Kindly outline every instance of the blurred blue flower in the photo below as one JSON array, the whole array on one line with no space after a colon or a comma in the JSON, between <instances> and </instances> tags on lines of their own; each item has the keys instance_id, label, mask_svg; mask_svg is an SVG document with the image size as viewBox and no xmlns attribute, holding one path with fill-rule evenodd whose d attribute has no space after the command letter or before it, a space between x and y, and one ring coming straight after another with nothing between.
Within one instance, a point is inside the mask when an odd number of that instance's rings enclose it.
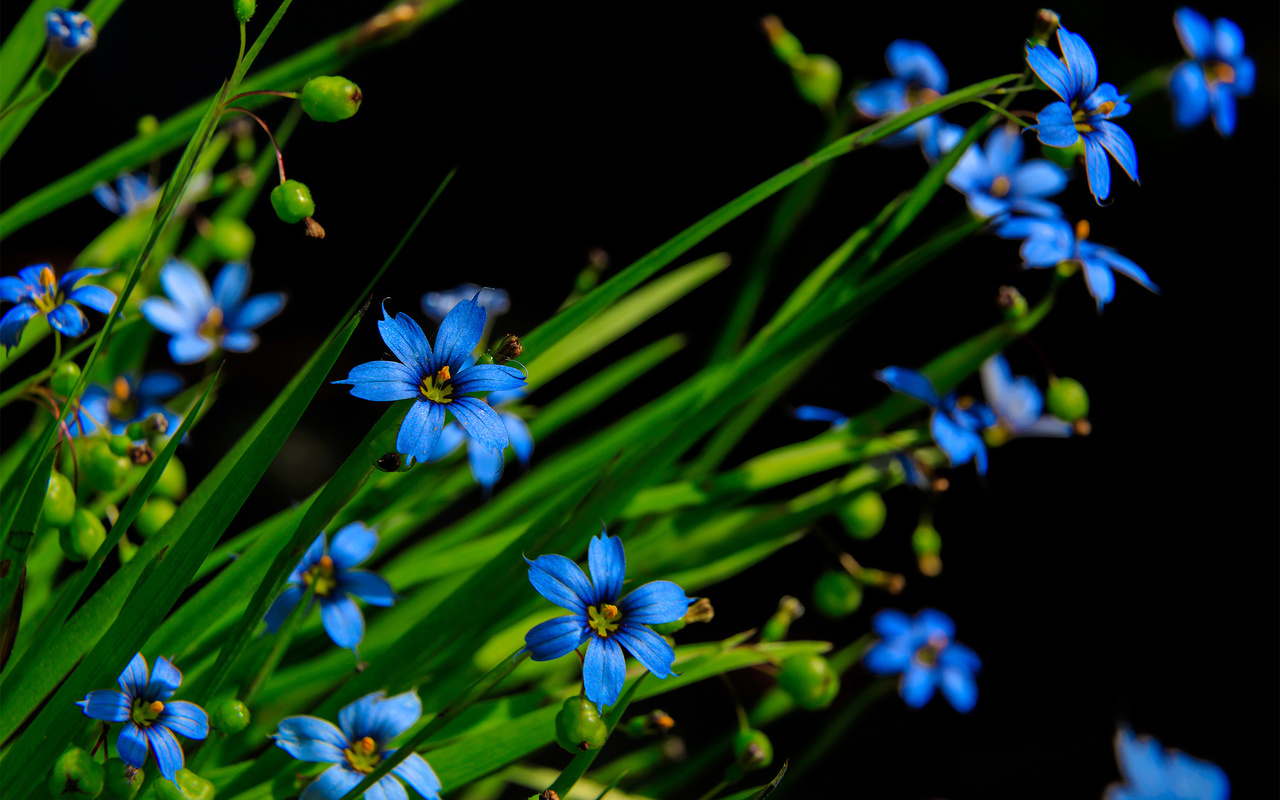
<instances>
[{"instance_id":1,"label":"blurred blue flower","mask_svg":"<svg viewBox=\"0 0 1280 800\"><path fill-rule=\"evenodd\" d=\"M832 409L809 405L802 405L795 408L792 413L795 418L802 421L827 422L834 428L844 425L848 420L848 415Z\"/></svg>"},{"instance_id":2,"label":"blurred blue flower","mask_svg":"<svg viewBox=\"0 0 1280 800\"><path fill-rule=\"evenodd\" d=\"M499 454L508 444L507 429L494 409L472 393L518 389L526 385L522 373L513 367L493 364L475 364L471 354L481 338L487 314L474 298L460 303L450 310L438 330L434 349L419 325L402 311L393 320L383 307L384 319L378 322L379 334L400 362L372 361L354 367L347 378L333 383L352 385L351 394L362 399L381 401L416 399L398 431L396 450L413 460L428 461L436 450L448 411L468 434L484 448Z\"/></svg>"},{"instance_id":3,"label":"blurred blue flower","mask_svg":"<svg viewBox=\"0 0 1280 800\"><path fill-rule=\"evenodd\" d=\"M486 312L491 320L507 312L510 307L509 296L506 290L481 287L473 283L463 283L453 289L439 292L428 292L421 297L421 305L427 317L440 323L456 305L466 300L475 299Z\"/></svg>"},{"instance_id":4,"label":"blurred blue flower","mask_svg":"<svg viewBox=\"0 0 1280 800\"><path fill-rule=\"evenodd\" d=\"M872 672L880 675L901 674L899 692L906 703L913 708L923 707L940 687L944 696L956 710L966 714L976 705L977 687L974 675L981 667L981 660L969 647L954 641L955 631L954 623L947 615L932 609L924 609L912 617L900 611L887 609L876 614L872 621L873 631L882 638L867 650L863 658L865 666Z\"/></svg>"},{"instance_id":5,"label":"blurred blue flower","mask_svg":"<svg viewBox=\"0 0 1280 800\"><path fill-rule=\"evenodd\" d=\"M95 200L106 209L118 215L128 215L151 200L155 192L155 187L149 174L140 172L135 174L122 174L117 177L114 191L106 182L96 184L92 193Z\"/></svg>"},{"instance_id":6,"label":"blurred blue flower","mask_svg":"<svg viewBox=\"0 0 1280 800\"><path fill-rule=\"evenodd\" d=\"M1205 17L1193 10L1184 7L1175 12L1174 25L1183 46L1191 60L1182 62L1171 72L1168 86L1173 105L1176 126L1186 129L1198 125L1211 114L1215 128L1224 138L1233 134L1236 122L1236 98L1250 96L1255 86L1255 63L1244 54L1244 38L1241 29L1233 22L1224 18L1216 19L1211 25Z\"/></svg>"},{"instance_id":7,"label":"blurred blue flower","mask_svg":"<svg viewBox=\"0 0 1280 800\"><path fill-rule=\"evenodd\" d=\"M1000 218L1012 212L1036 216L1062 216L1057 205L1045 199L1059 193L1069 181L1066 171L1046 159L1022 160L1024 148L1018 129L1013 126L1000 126L990 133L983 148L975 144L968 149L948 175L947 183L964 194L971 210L981 217Z\"/></svg>"},{"instance_id":8,"label":"blurred blue flower","mask_svg":"<svg viewBox=\"0 0 1280 800\"><path fill-rule=\"evenodd\" d=\"M1115 753L1125 782L1110 784L1105 792L1104 800L1226 800L1229 794L1229 782L1223 770L1212 763L1198 759L1176 750L1165 750L1158 741L1148 736L1136 737L1127 727L1117 730L1115 741Z\"/></svg>"},{"instance_id":9,"label":"blurred blue flower","mask_svg":"<svg viewBox=\"0 0 1280 800\"><path fill-rule=\"evenodd\" d=\"M1026 62L1040 79L1061 98L1062 102L1051 103L1039 112L1036 125L1028 127L1037 131L1038 139L1046 145L1063 148L1072 146L1083 136L1089 189L1099 204L1110 196L1111 170L1107 154L1111 154L1132 180L1139 183L1136 150L1130 135L1111 120L1127 115L1131 109L1126 95L1120 95L1113 83L1098 84L1098 65L1092 50L1082 37L1060 26L1056 34L1064 58L1059 59L1047 46L1026 46Z\"/></svg>"},{"instance_id":10,"label":"blurred blue flower","mask_svg":"<svg viewBox=\"0 0 1280 800\"><path fill-rule=\"evenodd\" d=\"M164 415L172 432L181 422L181 417L164 407L160 401L176 394L182 389L183 381L176 373L155 370L140 377L132 374L117 376L108 387L93 383L85 390L80 400L79 425L72 426L72 434L78 436L82 432L87 435L94 433L101 423L114 435L123 434L130 423L142 421L156 412Z\"/></svg>"},{"instance_id":11,"label":"blurred blue flower","mask_svg":"<svg viewBox=\"0 0 1280 800\"><path fill-rule=\"evenodd\" d=\"M1069 437L1073 431L1072 424L1049 414L1042 414L1044 402L1043 395L1033 380L1025 376L1014 377L1006 359L1000 353L986 360L980 368L980 376L986 401L996 416L998 428L1009 437Z\"/></svg>"},{"instance_id":12,"label":"blurred blue flower","mask_svg":"<svg viewBox=\"0 0 1280 800\"><path fill-rule=\"evenodd\" d=\"M502 476L504 465L504 450L492 451L471 436L455 421L445 426L429 461L435 461L450 455L466 441L469 464L473 476L487 495ZM501 408L503 404L522 398L527 393L523 388L513 390L491 392L484 400L498 415L506 431L509 443L522 466L527 467L532 454L534 443L527 424L522 418Z\"/></svg>"},{"instance_id":13,"label":"blurred blue flower","mask_svg":"<svg viewBox=\"0 0 1280 800\"><path fill-rule=\"evenodd\" d=\"M252 270L245 263L227 263L218 274L211 289L203 274L188 263L173 258L160 271L160 284L169 299L150 297L141 303L142 314L157 329L172 336L167 347L175 363L186 364L201 361L219 348L234 352L249 352L257 347L260 338L251 331L281 313L286 301L284 294L277 292L261 294L245 299L252 276Z\"/></svg>"},{"instance_id":14,"label":"blurred blue flower","mask_svg":"<svg viewBox=\"0 0 1280 800\"><path fill-rule=\"evenodd\" d=\"M268 632L275 633L306 593L307 589L314 586L316 599L319 603L323 627L336 645L354 650L363 639L364 621L361 611L349 595L357 597L374 606L391 606L397 597L386 580L370 571L352 569L368 558L378 543L378 534L360 522L353 522L339 529L326 553L326 533L320 532L288 579L288 586L271 605L264 618Z\"/></svg>"},{"instance_id":15,"label":"blurred blue flower","mask_svg":"<svg viewBox=\"0 0 1280 800\"><path fill-rule=\"evenodd\" d=\"M177 772L184 767L184 753L175 735L197 740L205 739L209 733L208 717L203 709L191 702L168 700L182 683L182 673L163 657L157 659L154 670L149 673L146 659L137 652L117 681L121 691L109 690L94 690L85 695L85 699L76 703L88 717L110 723L125 723L117 738L116 748L120 759L134 769L142 769L149 751L153 753L163 777L173 781Z\"/></svg>"},{"instance_id":16,"label":"blurred blue flower","mask_svg":"<svg viewBox=\"0 0 1280 800\"><path fill-rule=\"evenodd\" d=\"M914 106L933 101L947 92L949 85L948 73L934 52L925 44L919 41L900 39L890 43L885 54L886 63L893 77L876 81L852 93L852 101L859 112L869 118L879 118L900 113ZM927 154L938 151L936 138L943 123L940 115L932 115L881 140L882 144L889 146L904 146L918 141Z\"/></svg>"},{"instance_id":17,"label":"blurred blue flower","mask_svg":"<svg viewBox=\"0 0 1280 800\"><path fill-rule=\"evenodd\" d=\"M81 53L92 48L96 42L96 31L92 22L84 13L58 8L54 8L45 14L45 24L49 47L64 53Z\"/></svg>"},{"instance_id":18,"label":"blurred blue flower","mask_svg":"<svg viewBox=\"0 0 1280 800\"><path fill-rule=\"evenodd\" d=\"M590 540L588 559L591 579L571 560L559 555L543 555L529 562L529 581L544 598L573 613L535 625L525 636L525 649L535 661L549 661L568 654L585 642L589 642L583 665L583 679L586 697L601 709L618 701L625 677L624 647L659 679L673 675L674 652L664 639L646 626L676 621L684 616L691 601L673 581L655 581L643 585L621 598L626 566L624 550L620 539L603 532Z\"/></svg>"},{"instance_id":19,"label":"blurred blue flower","mask_svg":"<svg viewBox=\"0 0 1280 800\"><path fill-rule=\"evenodd\" d=\"M30 319L39 314L45 315L51 328L64 335L78 337L88 330L88 321L76 304L81 304L105 314L110 312L116 300L116 294L103 287L95 285L75 286L83 278L100 275L108 270L97 268L81 268L68 271L58 280L50 264L42 263L20 269L17 276L0 276L0 302L16 303L0 320L0 342L7 350L18 344L23 330Z\"/></svg>"},{"instance_id":20,"label":"blurred blue flower","mask_svg":"<svg viewBox=\"0 0 1280 800\"><path fill-rule=\"evenodd\" d=\"M916 371L900 367L891 366L875 373L875 377L895 391L906 394L929 405L933 410L930 423L930 430L936 444L946 454L953 467L973 460L979 475L985 475L987 468L987 450L980 431L996 423L996 418L991 409L982 403L961 403L954 392L940 398L928 378Z\"/></svg>"},{"instance_id":21,"label":"blurred blue flower","mask_svg":"<svg viewBox=\"0 0 1280 800\"><path fill-rule=\"evenodd\" d=\"M333 764L302 791L300 800L339 800L385 759L395 753L396 749L385 749L390 742L413 726L422 715L421 703L416 690L387 698L382 690L365 696L338 711L338 726L314 716L292 716L280 721L277 732L271 736L277 746L299 760ZM412 753L371 787L365 796L368 800L409 800L401 779L425 800L437 800L441 787L440 780L420 754Z\"/></svg>"},{"instance_id":22,"label":"blurred blue flower","mask_svg":"<svg viewBox=\"0 0 1280 800\"><path fill-rule=\"evenodd\" d=\"M999 224L994 232L1003 238L1023 241L1020 250L1026 268L1049 268L1066 261L1077 262L1082 266L1089 291L1095 299L1099 311L1114 298L1115 291L1114 272L1120 272L1151 291L1159 293L1159 289L1138 265L1110 248L1087 241L1090 231L1089 222L1081 220L1074 228L1064 219L1016 217Z\"/></svg>"}]
</instances>

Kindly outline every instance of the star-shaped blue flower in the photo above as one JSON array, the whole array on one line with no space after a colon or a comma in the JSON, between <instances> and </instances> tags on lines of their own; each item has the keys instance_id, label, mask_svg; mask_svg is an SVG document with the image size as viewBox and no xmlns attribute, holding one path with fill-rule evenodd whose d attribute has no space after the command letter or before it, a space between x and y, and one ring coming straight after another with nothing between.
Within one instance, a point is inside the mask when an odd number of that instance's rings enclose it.
<instances>
[{"instance_id":1,"label":"star-shaped blue flower","mask_svg":"<svg viewBox=\"0 0 1280 800\"><path fill-rule=\"evenodd\" d=\"M105 314L110 312L116 300L116 295L104 287L95 285L75 286L84 278L103 274L107 270L96 268L83 268L71 270L58 279L49 263L43 263L20 269L17 276L0 276L0 302L16 303L0 320L0 342L7 350L18 344L23 330L30 319L39 314L46 315L49 325L56 331L66 336L77 337L88 331L88 321L76 304L83 305Z\"/></svg>"},{"instance_id":2,"label":"star-shaped blue flower","mask_svg":"<svg viewBox=\"0 0 1280 800\"><path fill-rule=\"evenodd\" d=\"M974 145L969 147L948 175L947 183L964 194L971 210L981 217L998 218L1013 213L1041 216L1062 216L1057 205L1045 199L1059 193L1067 185L1068 177L1064 170L1044 158L1022 161L1024 146L1017 127L1001 126L992 131L985 142L985 148Z\"/></svg>"},{"instance_id":3,"label":"star-shaped blue flower","mask_svg":"<svg viewBox=\"0 0 1280 800\"><path fill-rule=\"evenodd\" d=\"M367 695L340 710L337 727L326 720L311 716L293 716L280 720L277 733L271 736L277 746L299 760L334 764L302 791L300 800L338 800L355 786L382 761L397 751L385 748L390 742L413 726L422 715L421 702L415 690L387 698L382 691ZM414 752L372 786L364 796L369 800L409 800L401 779L425 800L438 800L441 785L439 779L423 757Z\"/></svg>"},{"instance_id":4,"label":"star-shaped blue flower","mask_svg":"<svg viewBox=\"0 0 1280 800\"><path fill-rule=\"evenodd\" d=\"M973 460L979 475L985 475L987 468L987 450L980 431L996 423L996 418L989 407L981 403L962 405L953 391L944 397L939 396L928 378L916 371L892 365L875 373L875 377L895 391L906 394L929 405L933 410L930 423L930 430L936 444L946 454L953 467Z\"/></svg>"},{"instance_id":5,"label":"star-shaped blue flower","mask_svg":"<svg viewBox=\"0 0 1280 800\"><path fill-rule=\"evenodd\" d=\"M583 665L583 679L586 697L601 709L618 701L625 677L624 647L659 679L673 674L674 651L666 641L647 626L675 621L683 617L692 601L675 582L660 580L645 584L621 598L626 565L622 542L603 531L600 536L591 538L588 557L591 579L571 560L559 555L543 555L529 562L529 581L542 596L572 613L536 625L525 636L525 649L535 661L550 661L570 653L585 642L589 642Z\"/></svg>"},{"instance_id":6,"label":"star-shaped blue flower","mask_svg":"<svg viewBox=\"0 0 1280 800\"><path fill-rule=\"evenodd\" d=\"M890 43L885 54L886 63L893 77L876 81L852 93L852 100L858 111L866 117L879 118L900 113L914 106L935 100L948 91L949 79L947 71L933 51L923 42L901 39ZM934 141L942 124L940 115L932 115L881 140L886 146L904 146L918 141L927 153L938 150Z\"/></svg>"},{"instance_id":7,"label":"star-shaped blue flower","mask_svg":"<svg viewBox=\"0 0 1280 800\"><path fill-rule=\"evenodd\" d=\"M157 412L164 415L172 432L181 422L181 417L165 408L160 401L179 392L183 384L182 378L172 372L154 371L140 377L130 374L117 376L109 387L93 383L85 390L80 400L79 425L71 425L73 436L94 434L101 423L114 435L123 434L130 423L142 421Z\"/></svg>"},{"instance_id":8,"label":"star-shaped blue flower","mask_svg":"<svg viewBox=\"0 0 1280 800\"><path fill-rule=\"evenodd\" d=\"M177 772L184 767L184 753L175 735L197 740L206 739L209 729L207 713L194 703L168 700L182 683L182 673L163 657L157 659L154 670L149 673L146 659L138 652L118 678L119 690L93 690L77 703L88 717L110 723L125 723L118 736L116 746L119 758L135 770L144 767L149 751L153 753L163 777L173 781Z\"/></svg>"},{"instance_id":9,"label":"star-shaped blue flower","mask_svg":"<svg viewBox=\"0 0 1280 800\"><path fill-rule=\"evenodd\" d=\"M1244 36L1237 24L1225 18L1216 19L1212 24L1202 15L1188 8L1181 8L1174 14L1174 25L1183 46L1191 60L1180 63L1170 74L1169 90L1173 105L1176 126L1186 129L1198 125L1211 114L1215 128L1224 138L1233 134L1236 122L1236 98L1248 96L1254 90L1255 66L1253 60L1244 55Z\"/></svg>"},{"instance_id":10,"label":"star-shaped blue flower","mask_svg":"<svg viewBox=\"0 0 1280 800\"><path fill-rule=\"evenodd\" d=\"M980 368L980 376L986 401L996 416L999 429L1009 437L1069 437L1072 433L1073 425L1050 414L1042 414L1044 402L1043 395L1033 380L1025 376L1014 377L1007 361L1003 355L998 354L986 360Z\"/></svg>"},{"instance_id":11,"label":"star-shaped blue flower","mask_svg":"<svg viewBox=\"0 0 1280 800\"><path fill-rule=\"evenodd\" d=\"M379 333L399 362L372 361L354 367L347 378L333 383L352 385L351 394L364 399L382 401L416 399L398 431L396 451L418 461L429 461L436 448L448 412L470 436L486 449L500 454L508 444L507 430L496 412L474 393L517 389L526 386L522 373L513 367L493 364L475 364L471 354L482 336L487 312L474 298L459 303L448 313L438 330L434 349L419 325L403 311L392 319L383 306L384 319L378 322Z\"/></svg>"},{"instance_id":12,"label":"star-shaped blue flower","mask_svg":"<svg viewBox=\"0 0 1280 800\"><path fill-rule=\"evenodd\" d=\"M374 606L387 607L394 603L396 595L387 581L374 573L353 568L370 556L378 542L377 534L361 522L353 522L339 529L326 553L326 533L320 532L288 579L288 586L271 605L264 618L268 632L274 634L311 587L315 586L315 597L319 604L323 627L336 645L354 650L362 640L364 631L364 616L350 596L355 596Z\"/></svg>"},{"instance_id":13,"label":"star-shaped blue flower","mask_svg":"<svg viewBox=\"0 0 1280 800\"><path fill-rule=\"evenodd\" d=\"M1126 95L1120 95L1113 83L1098 84L1098 65L1092 50L1082 37L1059 26L1057 37L1063 56L1061 60L1044 44L1026 48L1026 62L1040 79L1063 100L1047 105L1037 116L1037 125L1028 128L1036 130L1040 141L1046 145L1063 148L1073 146L1082 136L1085 144L1086 173L1090 190L1098 204L1110 196L1111 171L1107 153L1111 155L1133 181L1139 182L1136 149L1130 136L1112 120L1127 115L1131 109Z\"/></svg>"},{"instance_id":14,"label":"star-shaped blue flower","mask_svg":"<svg viewBox=\"0 0 1280 800\"><path fill-rule=\"evenodd\" d=\"M502 476L504 465L504 451L492 451L472 437L457 423L446 424L429 461L435 461L450 455L466 441L469 464L473 476L487 495ZM492 392L484 400L498 415L506 431L509 443L522 466L527 467L532 454L534 443L527 424L521 417L502 409L503 404L522 398L527 393L523 388L508 391Z\"/></svg>"},{"instance_id":15,"label":"star-shaped blue flower","mask_svg":"<svg viewBox=\"0 0 1280 800\"><path fill-rule=\"evenodd\" d=\"M1045 218L1015 217L995 227L996 234L1007 239L1023 240L1020 250L1026 268L1049 268L1065 261L1076 261L1082 266L1089 290L1095 299L1099 311L1114 298L1115 282L1113 271L1127 276L1149 290L1158 293L1159 289L1138 265L1110 248L1087 241L1091 229L1087 221L1081 221L1073 228L1066 220Z\"/></svg>"},{"instance_id":16,"label":"star-shaped blue flower","mask_svg":"<svg viewBox=\"0 0 1280 800\"><path fill-rule=\"evenodd\" d=\"M440 323L456 305L466 300L473 299L487 312L489 320L505 314L510 308L509 293L505 289L485 288L473 283L464 283L450 290L425 293L421 299L421 306L427 317Z\"/></svg>"},{"instance_id":17,"label":"star-shaped blue flower","mask_svg":"<svg viewBox=\"0 0 1280 800\"><path fill-rule=\"evenodd\" d=\"M114 190L105 182L97 184L94 188L92 194L95 200L106 209L120 216L128 215L151 200L155 192L154 184L149 174L140 172L135 174L123 173L117 177Z\"/></svg>"},{"instance_id":18,"label":"star-shaped blue flower","mask_svg":"<svg viewBox=\"0 0 1280 800\"><path fill-rule=\"evenodd\" d=\"M974 675L981 667L981 660L969 647L954 641L955 625L947 615L932 609L924 609L912 617L900 611L887 609L876 614L872 621L873 631L882 638L869 648L863 657L864 663L871 672L882 675L901 674L899 686L900 695L909 706L916 708L923 707L940 687L944 696L956 710L966 714L976 705L977 687Z\"/></svg>"},{"instance_id":19,"label":"star-shaped blue flower","mask_svg":"<svg viewBox=\"0 0 1280 800\"><path fill-rule=\"evenodd\" d=\"M251 331L281 313L287 299L282 292L266 293L245 299L252 276L252 270L245 263L227 263L218 274L211 289L203 274L185 261L172 259L160 271L160 284L169 299L150 297L143 301L141 310L145 318L157 329L171 335L168 347L171 357L178 364L194 363L205 359L218 348L233 352L249 352L257 347L260 338Z\"/></svg>"},{"instance_id":20,"label":"star-shaped blue flower","mask_svg":"<svg viewBox=\"0 0 1280 800\"><path fill-rule=\"evenodd\" d=\"M1157 740L1148 736L1135 737L1128 728L1120 728L1115 737L1115 753L1125 782L1110 784L1105 792L1104 800L1226 800L1229 794L1229 782L1223 770L1212 763L1195 758L1177 750L1165 750Z\"/></svg>"}]
</instances>

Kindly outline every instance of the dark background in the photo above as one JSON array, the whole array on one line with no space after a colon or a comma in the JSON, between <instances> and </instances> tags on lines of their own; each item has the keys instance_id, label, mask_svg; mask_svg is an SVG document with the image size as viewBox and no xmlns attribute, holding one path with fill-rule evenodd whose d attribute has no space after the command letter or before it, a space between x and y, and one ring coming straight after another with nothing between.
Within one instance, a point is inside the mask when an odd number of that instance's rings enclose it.
<instances>
[{"instance_id":1,"label":"dark background","mask_svg":"<svg viewBox=\"0 0 1280 800\"><path fill-rule=\"evenodd\" d=\"M885 698L798 790L801 797L1096 797L1116 775L1110 740L1119 721L1224 767L1238 796L1276 796L1277 626L1276 566L1277 10L1269 4L1222 3L1199 10L1238 21L1259 71L1254 97L1241 101L1237 136L1223 142L1209 126L1179 134L1161 93L1143 100L1123 123L1138 144L1141 188L1114 169L1114 205L1095 207L1080 176L1060 198L1070 218L1088 215L1095 239L1141 263L1164 290L1158 297L1119 277L1116 301L1099 317L1078 278L1034 335L1058 374L1079 378L1091 391L1093 436L1065 441L1021 441L995 451L986 481L961 468L935 510L946 570L935 580L918 575L908 541L921 500L904 488L891 491L886 532L849 548L865 564L906 573L909 586L898 599L869 591L860 612L836 624L809 614L794 635L852 641L880 607L943 608L984 661L978 709L963 717L938 698L921 712ZM260 203L248 219L258 232L254 290L288 290L291 306L263 329L263 347L229 362L231 384L199 433L203 442L229 441L245 429L351 301L350 287L379 265L447 169L462 165L453 185L379 290L392 309L418 314L419 295L467 280L511 290L514 308L498 327L525 332L553 313L593 246L607 250L615 269L812 150L825 123L799 99L757 26L760 16L776 12L811 52L829 54L844 67L846 88L884 75L883 47L900 36L927 41L949 68L953 88L1018 69L1034 4L957 5L712 2L698 5L466 2L423 29L412 42L369 55L344 70L367 95L358 117L335 126L304 121L285 151L289 175L310 183L328 239L310 242ZM18 141L4 165L3 203L7 205L130 136L139 115L169 116L218 85L235 55L235 28L223 5L131 0ZM891 364L915 366L995 321L995 287L1012 282L1034 300L1047 286L1047 274L1019 272L1015 244L984 237L965 243L900 289L785 398L858 412L885 396L870 371ZM917 152L873 149L840 160L820 206L779 261L771 301L926 168ZM383 408L351 401L343 387L325 387L235 530L303 496L328 475ZM1183 58L1170 21L1175 5L1062 4L1056 10L1097 52L1102 78L1123 86L1149 68ZM689 332L693 344L666 372L674 385L705 357L770 210L755 210L686 257L728 250L739 265L620 344L615 357L675 329ZM708 639L761 623L784 591L808 599L813 577L835 563L822 545L807 539L725 586L710 588L719 614ZM46 259L62 267L111 217L85 198L5 240L3 273ZM375 4L295 5L259 62L265 65L373 13ZM710 683L666 702L691 747L732 725L727 699ZM737 458L813 434L778 408ZM769 730L780 756L802 754L817 724L803 715ZM947 188L905 239L924 235L964 211L960 197ZM603 423L666 389L659 373L586 424ZM342 370L383 352L372 326L354 338ZM1017 374L1045 375L1032 349L1017 343L1007 352ZM213 446L183 456L195 477L212 465L222 450ZM549 388L551 395L605 363L598 359ZM591 428L583 426L538 445L543 454ZM859 671L847 678L843 704L869 679ZM966 125L980 114L975 106L948 114ZM1036 94L1013 106L1038 110L1048 95ZM24 422L17 411L5 414L5 433ZM259 30L272 9L265 2L249 31ZM169 366L158 342L152 366ZM263 112L275 124L283 106Z\"/></svg>"}]
</instances>

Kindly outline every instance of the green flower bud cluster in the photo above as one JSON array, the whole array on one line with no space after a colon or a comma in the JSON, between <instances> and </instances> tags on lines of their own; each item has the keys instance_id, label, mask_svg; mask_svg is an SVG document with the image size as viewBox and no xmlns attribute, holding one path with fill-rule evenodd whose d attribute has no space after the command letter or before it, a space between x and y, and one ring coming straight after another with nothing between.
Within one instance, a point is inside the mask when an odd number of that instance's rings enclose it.
<instances>
[{"instance_id":1,"label":"green flower bud cluster","mask_svg":"<svg viewBox=\"0 0 1280 800\"><path fill-rule=\"evenodd\" d=\"M608 730L598 711L596 705L581 695L567 698L555 719L556 742L565 750L573 754L601 748L608 737Z\"/></svg>"},{"instance_id":2,"label":"green flower bud cluster","mask_svg":"<svg viewBox=\"0 0 1280 800\"><path fill-rule=\"evenodd\" d=\"M776 16L770 15L761 22L777 57L792 68L793 79L800 94L807 102L825 109L833 108L840 91L842 76L839 65L832 59L824 55L811 55L805 53L798 39L783 27L782 23Z\"/></svg>"}]
</instances>

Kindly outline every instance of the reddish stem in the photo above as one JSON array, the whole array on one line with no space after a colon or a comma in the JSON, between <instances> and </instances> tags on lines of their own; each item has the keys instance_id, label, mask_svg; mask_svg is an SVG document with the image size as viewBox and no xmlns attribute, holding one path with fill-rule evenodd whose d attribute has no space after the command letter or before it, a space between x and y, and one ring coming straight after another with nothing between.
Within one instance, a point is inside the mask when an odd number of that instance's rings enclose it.
<instances>
[{"instance_id":1,"label":"reddish stem","mask_svg":"<svg viewBox=\"0 0 1280 800\"><path fill-rule=\"evenodd\" d=\"M281 151L270 129L262 119L252 112L241 107L233 106L229 106L224 109L226 111L237 111L246 114L255 120L268 135L276 151L280 180L282 184L286 181L285 170L283 164L283 159Z\"/></svg>"}]
</instances>

